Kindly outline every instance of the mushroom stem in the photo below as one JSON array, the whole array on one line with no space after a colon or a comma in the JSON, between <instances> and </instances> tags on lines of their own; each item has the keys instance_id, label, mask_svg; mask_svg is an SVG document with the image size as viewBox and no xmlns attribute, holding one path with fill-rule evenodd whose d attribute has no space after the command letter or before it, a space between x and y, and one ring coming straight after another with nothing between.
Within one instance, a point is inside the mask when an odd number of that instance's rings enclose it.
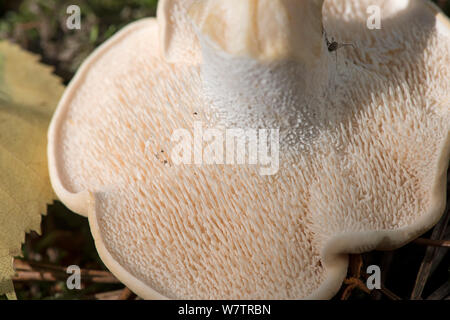
<instances>
[{"instance_id":1,"label":"mushroom stem","mask_svg":"<svg viewBox=\"0 0 450 320\"><path fill-rule=\"evenodd\" d=\"M298 1L290 0L239 0L223 1L211 0L196 3L188 9L202 50L201 72L206 100L219 114L225 125L242 127L279 128L282 136L295 129L303 135L310 134L310 128L317 127L317 122L326 121L327 111L321 102L328 86L328 53L324 39L322 23L322 10L323 0Z\"/></svg>"},{"instance_id":2,"label":"mushroom stem","mask_svg":"<svg viewBox=\"0 0 450 320\"><path fill-rule=\"evenodd\" d=\"M247 127L251 124L261 127L270 127L274 125L281 128L293 128L298 121L311 122L317 111L310 106L318 104L313 102L324 95L328 81L327 63L315 63L305 64L295 60L260 61L250 57L234 56L212 49L206 42L202 41L202 50L203 62L201 66L201 73L205 96L210 104L221 114L227 125L233 125L241 127Z\"/></svg>"}]
</instances>

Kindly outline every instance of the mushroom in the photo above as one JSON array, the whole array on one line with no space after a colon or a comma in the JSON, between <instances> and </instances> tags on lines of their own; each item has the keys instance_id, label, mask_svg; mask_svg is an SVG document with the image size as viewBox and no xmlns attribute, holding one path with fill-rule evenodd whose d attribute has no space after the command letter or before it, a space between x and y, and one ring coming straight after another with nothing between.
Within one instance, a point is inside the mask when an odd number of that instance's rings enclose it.
<instances>
[{"instance_id":1,"label":"mushroom","mask_svg":"<svg viewBox=\"0 0 450 320\"><path fill-rule=\"evenodd\" d=\"M72 210L88 217L99 255L110 270L134 292L145 299L327 299L337 292L346 274L349 254L400 247L431 228L445 211L446 175L450 153L450 23L429 1L365 0L306 1L274 0L162 0L159 5L157 19L146 19L133 23L121 31L88 58L68 87L53 118L49 131L48 157L51 180L56 194ZM192 132L196 122L212 128L279 129L279 170L269 175L260 174L259 165L195 164L175 164L171 156L174 144L171 138L174 131L184 127ZM368 5L380 5L383 20L381 30L369 30L366 26ZM332 38L354 45L330 53L326 43Z\"/></svg>"}]
</instances>

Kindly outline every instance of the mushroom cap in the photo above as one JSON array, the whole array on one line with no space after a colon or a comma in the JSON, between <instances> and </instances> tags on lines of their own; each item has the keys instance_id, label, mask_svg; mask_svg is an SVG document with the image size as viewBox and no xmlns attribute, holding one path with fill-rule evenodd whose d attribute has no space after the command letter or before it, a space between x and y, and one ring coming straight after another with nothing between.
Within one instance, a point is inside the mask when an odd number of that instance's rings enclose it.
<instances>
[{"instance_id":1,"label":"mushroom cap","mask_svg":"<svg viewBox=\"0 0 450 320\"><path fill-rule=\"evenodd\" d=\"M279 171L273 175L260 175L257 167L249 165L175 165L169 156L173 145L171 134L179 128L192 129L198 120L206 126L224 125L214 106L214 95L205 98L204 71L205 47L201 37L209 32L190 24L188 9L194 1L167 0L160 3L157 19L146 19L127 26L88 58L68 87L53 118L49 131L48 157L51 180L56 194L72 210L88 217L99 255L110 270L134 292L145 299L327 299L337 292L346 274L349 254L379 249L394 249L407 243L433 226L443 213L446 199L446 175L450 154L450 23L436 7L425 1L344 0L326 1L322 10L324 27L329 37L354 44L356 49L339 49L337 61L322 48L322 57L328 66L324 94L314 101L317 110L305 128L304 121L284 123L294 109L280 109L280 117L270 114L270 125L281 128ZM376 4L382 8L382 30L368 30L366 7ZM253 60L254 56L241 47L221 55L232 59L239 54ZM306 136L305 129L316 131ZM225 50L226 45L213 50Z\"/></svg>"}]
</instances>

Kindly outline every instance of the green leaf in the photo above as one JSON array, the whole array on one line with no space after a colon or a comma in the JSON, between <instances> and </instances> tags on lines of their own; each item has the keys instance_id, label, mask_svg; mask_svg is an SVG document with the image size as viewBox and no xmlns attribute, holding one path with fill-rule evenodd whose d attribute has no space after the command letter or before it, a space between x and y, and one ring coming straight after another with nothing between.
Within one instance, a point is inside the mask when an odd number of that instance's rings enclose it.
<instances>
[{"instance_id":1,"label":"green leaf","mask_svg":"<svg viewBox=\"0 0 450 320\"><path fill-rule=\"evenodd\" d=\"M46 204L52 201L55 197L51 187L48 174L46 152L47 136L47 129L54 110L64 89L59 78L53 75L50 67L40 64L37 56L22 50L17 46L4 41L0 41L0 205L0 295L7 294L8 298L15 298L14 290L10 279L14 276L13 264L13 257L21 254L21 245L25 238L25 233L34 230L40 233L40 224L41 216L46 210Z\"/></svg>"}]
</instances>

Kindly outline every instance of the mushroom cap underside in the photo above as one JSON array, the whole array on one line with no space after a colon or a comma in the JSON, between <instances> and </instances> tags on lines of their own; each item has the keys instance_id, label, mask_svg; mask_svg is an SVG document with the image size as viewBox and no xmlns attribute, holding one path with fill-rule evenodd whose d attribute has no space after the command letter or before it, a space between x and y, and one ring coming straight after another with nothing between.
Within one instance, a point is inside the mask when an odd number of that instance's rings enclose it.
<instances>
[{"instance_id":1,"label":"mushroom cap underside","mask_svg":"<svg viewBox=\"0 0 450 320\"><path fill-rule=\"evenodd\" d=\"M167 62L162 54L159 25L156 19L147 19L131 24L98 49L83 65L65 92L50 126L48 153L51 181L57 195L71 209L88 217L99 254L110 270L125 284L143 298L210 299L269 299L330 298L337 292L346 274L348 254L378 249L396 248L410 241L433 226L444 212L446 191L446 175L450 153L449 23L433 6L421 0L391 13L381 30L369 32L365 29L365 1L326 1L323 10L324 25L329 34L339 35L342 42L354 42L357 49L339 51L335 75L322 103L339 114L302 142L302 148L280 147L279 170L275 175L262 176L253 165L175 165L170 157L172 132L181 128L191 130L197 122L213 127L217 117L215 110L203 97L201 63Z\"/></svg>"}]
</instances>

